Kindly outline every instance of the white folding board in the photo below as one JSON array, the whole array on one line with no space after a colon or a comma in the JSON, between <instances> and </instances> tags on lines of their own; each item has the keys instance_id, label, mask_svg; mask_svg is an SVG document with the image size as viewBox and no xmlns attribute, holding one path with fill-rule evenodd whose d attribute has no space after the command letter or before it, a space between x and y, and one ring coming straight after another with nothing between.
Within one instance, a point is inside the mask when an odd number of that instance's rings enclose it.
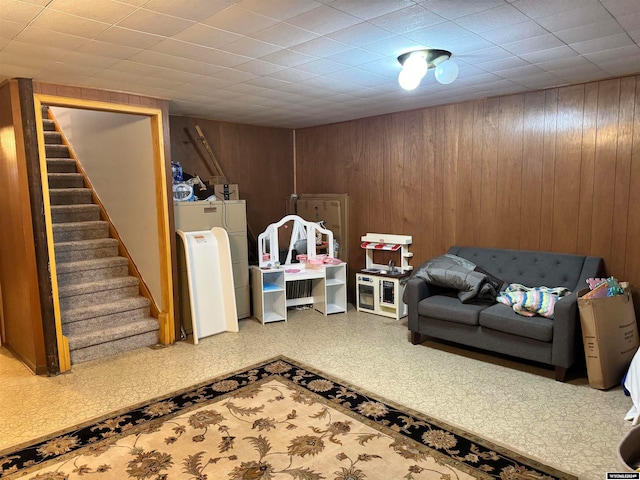
<instances>
[{"instance_id":1,"label":"white folding board","mask_svg":"<svg viewBox=\"0 0 640 480\"><path fill-rule=\"evenodd\" d=\"M193 340L195 344L202 338L226 331L239 332L238 324L230 246L227 232L223 228L215 227L210 230L188 232L176 231L181 238L184 246L193 330Z\"/></svg>"}]
</instances>

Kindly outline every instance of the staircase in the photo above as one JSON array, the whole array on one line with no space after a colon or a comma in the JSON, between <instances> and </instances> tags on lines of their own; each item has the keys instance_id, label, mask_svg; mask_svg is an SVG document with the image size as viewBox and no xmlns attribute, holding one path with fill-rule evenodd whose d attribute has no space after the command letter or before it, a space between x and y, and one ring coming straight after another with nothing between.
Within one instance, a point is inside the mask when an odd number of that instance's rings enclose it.
<instances>
[{"instance_id":1,"label":"staircase","mask_svg":"<svg viewBox=\"0 0 640 480\"><path fill-rule=\"evenodd\" d=\"M55 123L48 118L48 109L43 107L43 116L45 143L57 277L63 334L68 338L72 365L138 348L158 344L158 321L150 315L150 301L139 294L139 282L137 278L129 275L128 259L119 255L118 240L110 237L108 222L101 220L99 205L92 203L92 190L85 188L83 175L77 171L75 159L70 158L68 147L63 144L61 133L56 131Z\"/></svg>"}]
</instances>

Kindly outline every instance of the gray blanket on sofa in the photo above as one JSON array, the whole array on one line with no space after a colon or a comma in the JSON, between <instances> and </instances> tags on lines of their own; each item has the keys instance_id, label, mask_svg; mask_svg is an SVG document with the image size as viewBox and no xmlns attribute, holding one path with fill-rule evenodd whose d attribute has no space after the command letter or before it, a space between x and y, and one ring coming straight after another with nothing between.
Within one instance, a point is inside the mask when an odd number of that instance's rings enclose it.
<instances>
[{"instance_id":1,"label":"gray blanket on sofa","mask_svg":"<svg viewBox=\"0 0 640 480\"><path fill-rule=\"evenodd\" d=\"M473 263L459 256L449 254L445 254L440 256L434 257L420 265L412 274L411 278L419 278L430 284L458 290L458 297L463 304L473 301L484 301L495 302L498 294L506 285L504 282L478 267Z\"/></svg>"}]
</instances>

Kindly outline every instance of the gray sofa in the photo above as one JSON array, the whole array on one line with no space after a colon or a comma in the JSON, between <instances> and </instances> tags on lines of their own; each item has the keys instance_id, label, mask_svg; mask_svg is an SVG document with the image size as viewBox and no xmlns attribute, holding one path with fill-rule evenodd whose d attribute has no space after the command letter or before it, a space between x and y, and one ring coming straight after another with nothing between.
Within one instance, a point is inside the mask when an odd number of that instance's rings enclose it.
<instances>
[{"instance_id":1,"label":"gray sofa","mask_svg":"<svg viewBox=\"0 0 640 480\"><path fill-rule=\"evenodd\" d=\"M476 302L462 303L456 290L427 283L422 279L413 276L407 281L405 297L408 308L408 327L412 344L420 344L430 337L555 366L555 380L564 381L567 370L583 350L577 304L577 292L586 287L586 278L604 276L604 264L600 257L545 252L453 246L446 253L471 261L481 269L509 284L516 283L531 287L567 287L572 294L560 298L556 304L554 319L538 316L528 317L515 313L510 306L499 303Z\"/></svg>"}]
</instances>

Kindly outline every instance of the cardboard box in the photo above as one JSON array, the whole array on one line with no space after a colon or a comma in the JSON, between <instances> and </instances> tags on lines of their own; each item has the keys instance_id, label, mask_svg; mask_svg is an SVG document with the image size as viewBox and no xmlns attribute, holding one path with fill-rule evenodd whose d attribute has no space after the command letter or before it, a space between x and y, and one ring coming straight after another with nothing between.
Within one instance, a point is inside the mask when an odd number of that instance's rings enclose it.
<instances>
[{"instance_id":1,"label":"cardboard box","mask_svg":"<svg viewBox=\"0 0 640 480\"><path fill-rule=\"evenodd\" d=\"M210 176L209 180L209 184L213 186L214 185L221 185L228 184L227 179L223 176Z\"/></svg>"},{"instance_id":2,"label":"cardboard box","mask_svg":"<svg viewBox=\"0 0 640 480\"><path fill-rule=\"evenodd\" d=\"M622 281L621 286L624 290L624 294L607 297L582 298L590 289L581 290L578 294L578 303L586 360L588 378L590 387L598 389L607 389L620 384L621 380L626 372L640 344L638 330L632 298L628 283Z\"/></svg>"},{"instance_id":3,"label":"cardboard box","mask_svg":"<svg viewBox=\"0 0 640 480\"><path fill-rule=\"evenodd\" d=\"M237 184L218 184L214 186L214 192L215 196L219 199L226 200L239 200L239 193Z\"/></svg>"}]
</instances>

